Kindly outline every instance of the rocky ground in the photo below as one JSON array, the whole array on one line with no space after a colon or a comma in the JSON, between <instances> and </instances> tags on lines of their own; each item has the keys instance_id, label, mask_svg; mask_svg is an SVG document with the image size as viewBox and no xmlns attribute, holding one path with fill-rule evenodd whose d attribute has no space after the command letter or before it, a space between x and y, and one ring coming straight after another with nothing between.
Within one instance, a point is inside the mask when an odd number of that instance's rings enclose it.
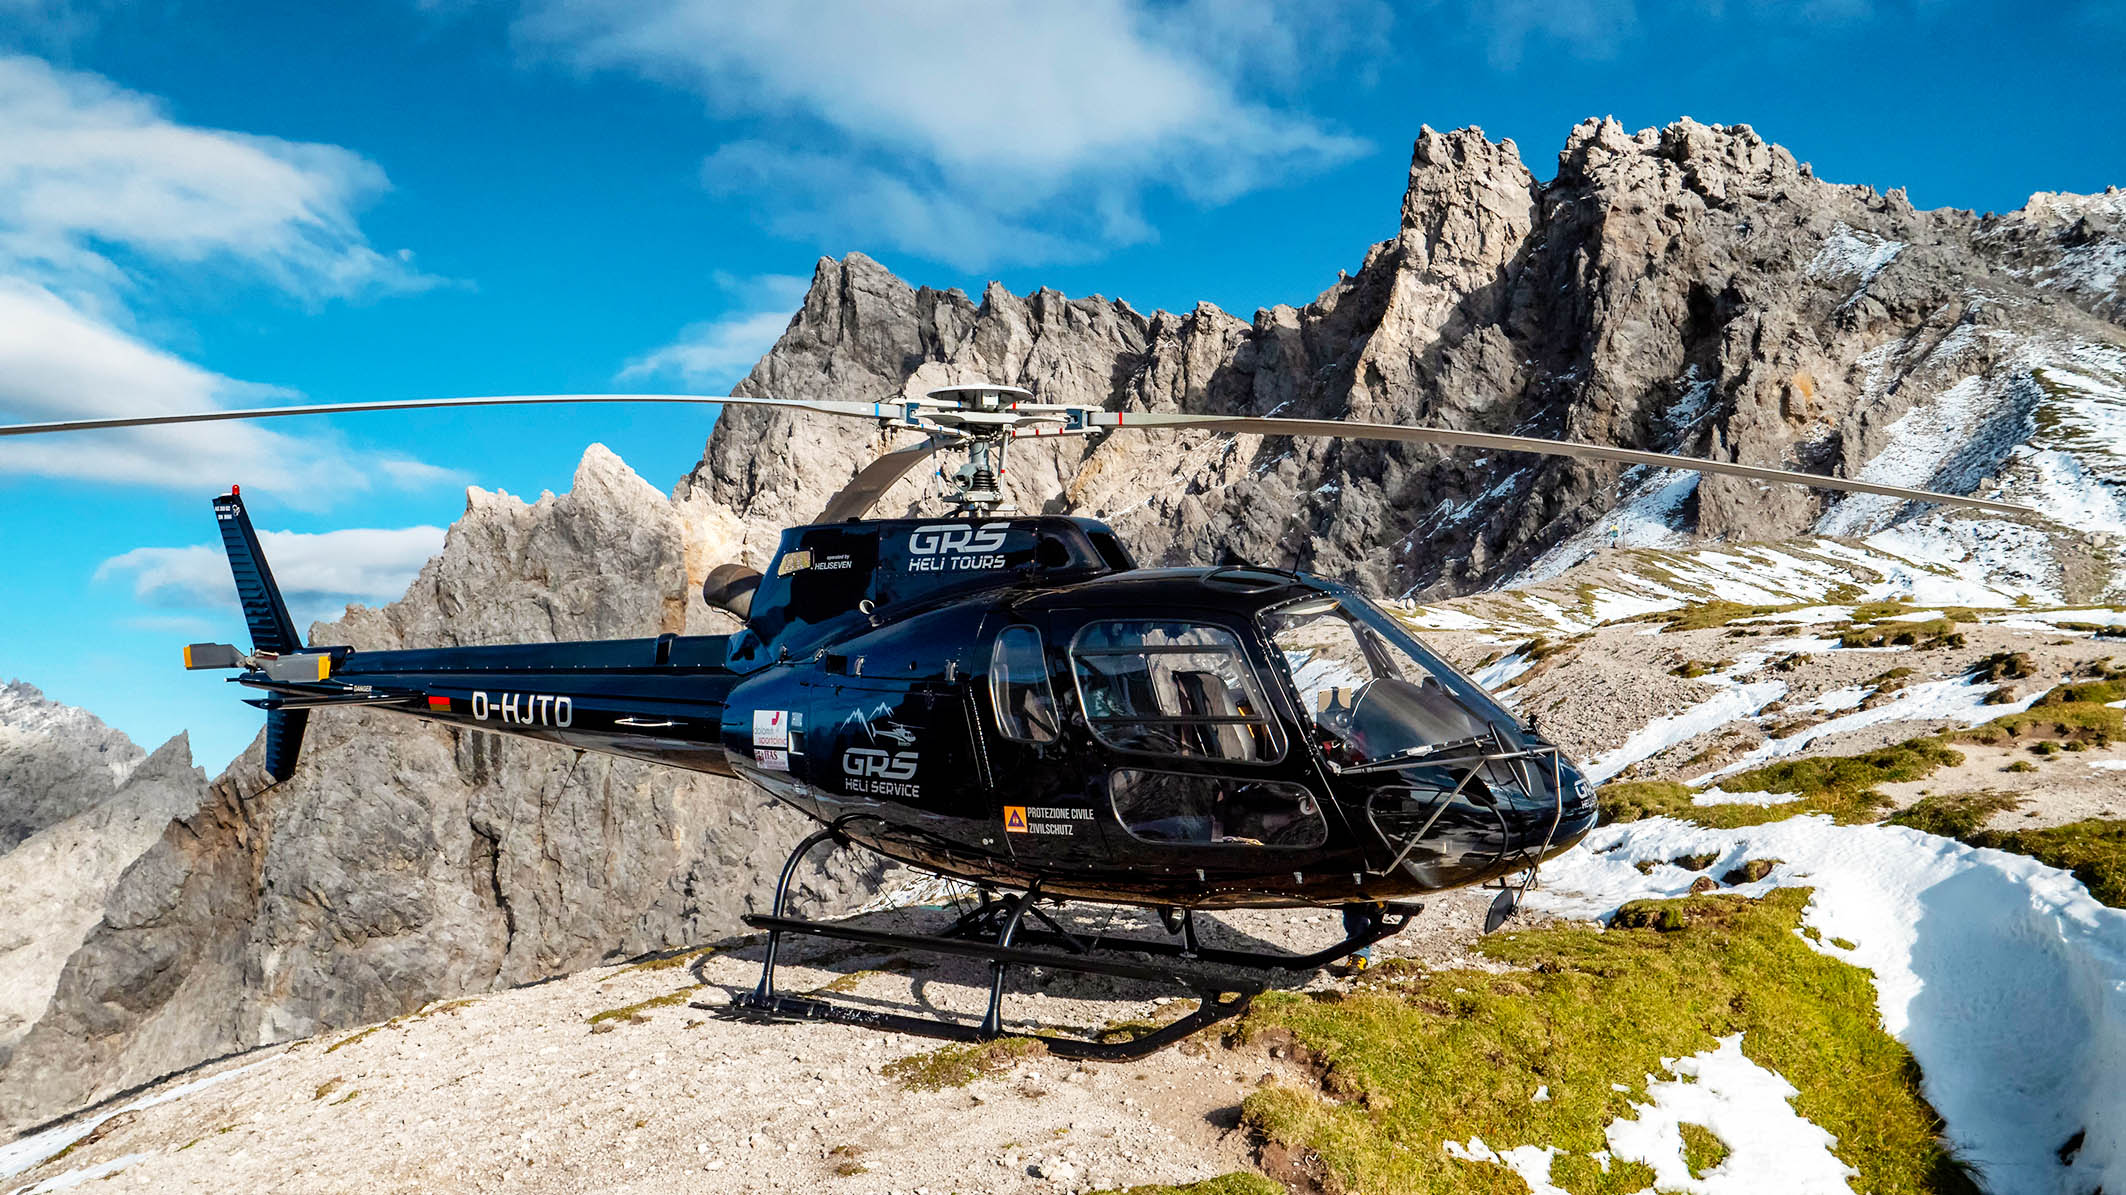
<instances>
[{"instance_id":1,"label":"rocky ground","mask_svg":"<svg viewBox=\"0 0 2126 1195\"><path fill-rule=\"evenodd\" d=\"M734 940L700 957L685 951L666 962L599 968L545 984L437 1005L368 1030L326 1035L225 1060L171 1082L206 1084L180 1098L114 1116L100 1136L24 1174L24 1185L62 1175L108 1174L115 1190L191 1191L262 1190L667 1191L1040 1192L1199 1179L1248 1167L1252 1146L1238 1130L1240 1099L1267 1080L1296 1078L1293 1064L1259 1049L1172 1048L1136 1062L1103 1064L1034 1056L965 1086L913 1091L881 1069L937 1043L836 1025L757 1025L723 1015L730 996L756 983L761 947ZM824 943L786 946L778 985L798 993L834 983L839 1001L978 1016L984 971L959 959L917 966ZM1019 1028L1053 1031L1155 1017L1170 998L1145 988L1091 977L1039 975L1008 1000L1007 1014ZM1448 893L1381 953L1437 966L1465 964L1490 894ZM1221 914L1230 938L1310 951L1340 936L1333 913L1296 911ZM936 926L947 913L919 908L867 915L880 927ZM1287 986L1342 987L1350 982L1317 971L1289 978Z\"/></svg>"}]
</instances>

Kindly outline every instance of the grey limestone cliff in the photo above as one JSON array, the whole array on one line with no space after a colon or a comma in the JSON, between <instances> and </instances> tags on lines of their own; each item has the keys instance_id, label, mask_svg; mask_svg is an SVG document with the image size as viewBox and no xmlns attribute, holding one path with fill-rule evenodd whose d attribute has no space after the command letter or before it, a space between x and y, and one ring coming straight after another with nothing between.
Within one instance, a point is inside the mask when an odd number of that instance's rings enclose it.
<instances>
[{"instance_id":1,"label":"grey limestone cliff","mask_svg":"<svg viewBox=\"0 0 2126 1195\"><path fill-rule=\"evenodd\" d=\"M105 801L121 787L147 754L129 739L88 712L48 700L35 686L14 680L0 687L0 856L36 832Z\"/></svg>"},{"instance_id":2,"label":"grey limestone cliff","mask_svg":"<svg viewBox=\"0 0 2126 1195\"><path fill-rule=\"evenodd\" d=\"M1493 143L1475 129L1419 135L1395 236L1370 247L1360 267L1303 307L1267 307L1245 322L1204 303L1184 314L1140 314L1123 302L989 288L980 299L907 285L862 255L824 261L787 334L744 382L744 392L800 398L888 397L974 377L1028 386L1048 401L1457 426L1562 437L1969 491L1987 483L2058 513L2061 525L2001 531L2022 553L2045 557L2052 585L2073 589L2077 504L2094 497L2098 525L2126 531L2125 474L2115 443L2058 443L2078 422L2100 428L2126 403L2119 196L2040 196L2008 218L1914 209L1900 192L1829 183L1746 127L1685 122L1632 134L1608 120L1574 128L1549 182L1537 181L1511 142ZM1598 463L1344 441L1192 434L1145 437L1120 431L1099 442L1051 441L1015 447L1007 482L1020 507L1104 516L1151 562L1266 561L1342 576L1385 594L1465 592L1538 567L1576 531L1623 504L1646 503L1676 533L1767 539L1812 530L1865 534L1913 512L1731 479L1677 479ZM775 410L728 410L680 497L739 514L745 553L757 561L782 521L816 511L874 443L872 431ZM927 483L917 477L887 496L886 509L915 509ZM2047 453L2065 448L2086 476L2065 488ZM2071 374L2094 390L2045 384Z\"/></svg>"}]
</instances>

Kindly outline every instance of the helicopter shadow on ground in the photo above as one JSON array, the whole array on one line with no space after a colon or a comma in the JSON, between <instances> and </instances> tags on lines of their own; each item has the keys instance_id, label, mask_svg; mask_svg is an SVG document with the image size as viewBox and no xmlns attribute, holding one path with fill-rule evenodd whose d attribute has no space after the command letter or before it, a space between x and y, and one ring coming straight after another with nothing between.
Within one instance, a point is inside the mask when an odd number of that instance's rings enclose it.
<instances>
[{"instance_id":1,"label":"helicopter shadow on ground","mask_svg":"<svg viewBox=\"0 0 2126 1195\"><path fill-rule=\"evenodd\" d=\"M778 950L777 987L786 993L824 998L849 1007L920 1016L952 1023L977 1023L985 1010L991 979L990 964L978 958L900 950L787 934ZM1183 985L1038 967L1013 966L1007 974L1004 1021L1009 1031L1087 1036L1141 1015L1135 1007L1164 998L1194 1002L1196 994ZM1258 984L1266 990L1306 988L1320 970L1238 967L1141 954L1103 942L1093 957L1169 966L1186 975ZM1144 910L1071 905L1042 907L1072 934L1172 942L1156 916ZM754 935L703 960L693 968L704 985L721 991L725 1001L753 990L766 949L765 935ZM1277 954L1304 952L1333 944L1342 934L1315 929L1303 946L1272 940L1234 926L1225 915L1197 915L1198 938L1205 946ZM838 924L888 933L941 934L965 908L932 905L887 909L840 919ZM752 976L710 975L709 966L714 959L752 963ZM1307 910L1240 913L1254 920L1288 919L1296 931ZM888 974L904 978L907 986L881 992ZM1100 1005L1117 1005L1102 1019Z\"/></svg>"}]
</instances>

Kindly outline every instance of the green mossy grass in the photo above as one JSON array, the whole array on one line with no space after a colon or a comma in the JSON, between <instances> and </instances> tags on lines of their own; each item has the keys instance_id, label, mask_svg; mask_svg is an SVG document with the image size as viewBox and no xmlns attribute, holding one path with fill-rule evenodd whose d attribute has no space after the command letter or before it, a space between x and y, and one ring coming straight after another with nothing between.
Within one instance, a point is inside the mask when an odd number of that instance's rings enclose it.
<instances>
[{"instance_id":1,"label":"green mossy grass","mask_svg":"<svg viewBox=\"0 0 2126 1195\"><path fill-rule=\"evenodd\" d=\"M1645 1166L1612 1161L1606 1174L1591 1155L1607 1146L1604 1127L1646 1100L1647 1076L1664 1074L1662 1059L1696 1055L1739 1030L1746 1055L1795 1084L1794 1109L1837 1139L1836 1155L1859 1172L1854 1188L1885 1194L1975 1190L1938 1138L1939 1119L1920 1094L1918 1069L1905 1048L1881 1030L1868 973L1812 950L1796 932L1810 891L1782 888L1757 901L1723 894L1627 906L1648 928L1588 929L1568 926L1486 937L1478 949L1512 971L1383 969L1380 979L1347 995L1278 992L1260 996L1238 1032L1259 1040L1286 1041L1319 1070L1324 1092L1272 1086L1249 1095L1242 1108L1246 1122L1290 1158L1316 1157L1330 1191L1525 1193L1527 1185L1502 1166L1449 1159L1441 1143L1479 1137L1496 1150L1528 1144L1558 1147L1552 1181L1578 1195L1635 1192L1653 1185Z\"/></svg>"},{"instance_id":2,"label":"green mossy grass","mask_svg":"<svg viewBox=\"0 0 2126 1195\"><path fill-rule=\"evenodd\" d=\"M610 978L640 972L654 972L690 966L714 953L714 948L689 947L668 953L656 953L617 969Z\"/></svg>"},{"instance_id":3,"label":"green mossy grass","mask_svg":"<svg viewBox=\"0 0 2126 1195\"><path fill-rule=\"evenodd\" d=\"M1687 679L1693 679L1710 674L1724 671L1732 666L1732 660L1707 661L1696 659L1689 659L1672 670L1670 674Z\"/></svg>"},{"instance_id":4,"label":"green mossy grass","mask_svg":"<svg viewBox=\"0 0 2126 1195\"><path fill-rule=\"evenodd\" d=\"M1731 1152L1726 1143L1707 1127L1693 1123L1683 1122L1678 1125L1679 1134L1683 1140L1685 1164L1692 1177L1701 1179L1725 1160Z\"/></svg>"},{"instance_id":5,"label":"green mossy grass","mask_svg":"<svg viewBox=\"0 0 2126 1195\"><path fill-rule=\"evenodd\" d=\"M2126 698L2126 679L2111 677L2065 684L2048 691L2023 712L2005 715L1981 726L1954 734L1952 741L1997 745L2007 745L2034 740L2067 740L2101 748L2126 734L2126 711L2106 704Z\"/></svg>"},{"instance_id":6,"label":"green mossy grass","mask_svg":"<svg viewBox=\"0 0 2126 1195\"><path fill-rule=\"evenodd\" d=\"M2126 908L2126 819L2093 818L2053 827L2005 831L1976 831L1962 839L1970 844L2027 855L2048 865L2072 872L2101 903L2117 908Z\"/></svg>"},{"instance_id":7,"label":"green mossy grass","mask_svg":"<svg viewBox=\"0 0 2126 1195\"><path fill-rule=\"evenodd\" d=\"M648 1020L647 1013L651 1010L683 1004L706 985L695 984L667 994L647 999L623 1006L594 1013L587 1019L587 1023L594 1026L609 1022L618 1023L640 1023Z\"/></svg>"},{"instance_id":8,"label":"green mossy grass","mask_svg":"<svg viewBox=\"0 0 2126 1195\"><path fill-rule=\"evenodd\" d=\"M1887 819L1890 824L1900 825L1945 837L1962 838L1983 828L1987 820L1995 814L2015 808L2022 802L2012 795L1987 791L1928 795Z\"/></svg>"},{"instance_id":9,"label":"green mossy grass","mask_svg":"<svg viewBox=\"0 0 2126 1195\"><path fill-rule=\"evenodd\" d=\"M1261 1175L1248 1172L1235 1172L1183 1185L1158 1184L1135 1186L1124 1189L1106 1189L1090 1192L1089 1195L1285 1195L1286 1187Z\"/></svg>"},{"instance_id":10,"label":"green mossy grass","mask_svg":"<svg viewBox=\"0 0 2126 1195\"><path fill-rule=\"evenodd\" d=\"M1965 646L1964 636L1955 630L1956 624L1946 617L1923 622L1892 622L1852 626L1839 635L1839 644L1845 648L1858 648L1892 646L1913 646L1929 648L1948 648Z\"/></svg>"},{"instance_id":11,"label":"green mossy grass","mask_svg":"<svg viewBox=\"0 0 2126 1195\"><path fill-rule=\"evenodd\" d=\"M977 1079L1008 1069L1022 1060L1045 1054L1047 1049L1040 1042L1024 1038L1003 1038L988 1042L949 1046L936 1050L908 1056L885 1063L880 1074L898 1080L903 1088L910 1090L936 1090L967 1085Z\"/></svg>"},{"instance_id":12,"label":"green mossy grass","mask_svg":"<svg viewBox=\"0 0 2126 1195\"><path fill-rule=\"evenodd\" d=\"M1673 610L1650 612L1623 621L1662 623L1667 631L1701 630L1724 627L1739 619L1803 608L1800 604L1772 605L1749 605L1719 600L1690 604Z\"/></svg>"},{"instance_id":13,"label":"green mossy grass","mask_svg":"<svg viewBox=\"0 0 2126 1195\"><path fill-rule=\"evenodd\" d=\"M1669 816L1714 828L1734 828L1776 821L1803 813L1827 813L1843 824L1872 821L1889 802L1873 786L1922 778L1940 767L1961 763L1963 755L1933 738L1919 738L1855 756L1806 758L1785 761L1722 778L1719 786L1730 792L1792 792L1798 799L1769 807L1734 804L1695 806L1690 787L1674 781L1635 781L1606 784L1598 790L1598 802L1604 821L1632 821L1655 816Z\"/></svg>"}]
</instances>

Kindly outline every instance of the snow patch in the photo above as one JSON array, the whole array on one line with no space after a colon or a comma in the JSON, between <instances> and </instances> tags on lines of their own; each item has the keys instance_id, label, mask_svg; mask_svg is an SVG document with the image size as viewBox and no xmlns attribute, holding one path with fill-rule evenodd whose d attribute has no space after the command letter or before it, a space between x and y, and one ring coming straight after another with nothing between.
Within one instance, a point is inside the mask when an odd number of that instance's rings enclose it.
<instances>
[{"instance_id":1,"label":"snow patch","mask_svg":"<svg viewBox=\"0 0 2126 1195\"><path fill-rule=\"evenodd\" d=\"M1647 1075L1649 1103L1630 1103L1636 1117L1611 1121L1605 1128L1609 1148L1589 1154L1607 1174L1611 1158L1644 1163L1656 1172L1655 1190L1703 1195L1753 1195L1765 1191L1810 1195L1852 1195L1845 1181L1855 1173L1832 1154L1835 1138L1797 1113L1790 1102L1799 1093L1785 1078L1745 1057L1740 1033L1719 1039L1714 1048L1683 1059L1662 1059L1663 1068L1677 1078L1662 1081ZM1499 1151L1473 1135L1467 1142L1443 1141L1442 1152L1450 1158L1508 1168L1528 1186L1531 1195L1567 1195L1551 1178L1553 1164L1562 1151L1555 1147L1528 1145ZM1684 1122L1708 1128L1729 1147L1729 1156L1699 1179L1690 1175L1679 1127ZM1612 1090L1630 1092L1630 1086L1612 1083ZM1548 1099L1547 1086L1535 1098Z\"/></svg>"},{"instance_id":2,"label":"snow patch","mask_svg":"<svg viewBox=\"0 0 2126 1195\"><path fill-rule=\"evenodd\" d=\"M1866 699L1876 691L1872 686L1858 686L1829 691L1800 708L1813 712L1834 712L1858 708Z\"/></svg>"},{"instance_id":3,"label":"snow patch","mask_svg":"<svg viewBox=\"0 0 2126 1195\"><path fill-rule=\"evenodd\" d=\"M163 1104L215 1085L276 1061L285 1055L276 1054L268 1058L178 1085L130 1103L0 1145L0 1178L11 1177L45 1161L77 1142L111 1117Z\"/></svg>"},{"instance_id":4,"label":"snow patch","mask_svg":"<svg viewBox=\"0 0 2126 1195\"><path fill-rule=\"evenodd\" d=\"M1825 816L1803 816L1736 830L1713 830L1661 817L1598 828L1582 844L1544 866L1545 883L1528 898L1545 911L1606 918L1628 900L1681 896L1701 873L1659 865L1643 876L1633 864L1715 853L1714 875L1752 859L1783 859L1764 880L1729 890L1755 896L1783 884L1815 889L1805 920L1824 940L1814 948L1873 972L1878 1010L1885 1029L1909 1046L1924 1071L1923 1094L1945 1118L1950 1142L1984 1173L1990 1190L2054 1192L2126 1188L2126 911L2103 907L2072 874L2014 855L1894 826L1839 826ZM2087 1136L2071 1167L2062 1166L2055 1151L2077 1131ZM1828 945L1833 938L1854 943L1850 950Z\"/></svg>"},{"instance_id":5,"label":"snow patch","mask_svg":"<svg viewBox=\"0 0 2126 1195\"><path fill-rule=\"evenodd\" d=\"M1790 1102L1799 1091L1777 1073L1750 1060L1742 1051L1743 1033L1721 1038L1714 1049L1683 1059L1662 1059L1664 1068L1678 1076L1673 1080L1648 1080L1649 1104L1633 1104L1637 1119L1613 1121L1605 1130L1612 1155L1620 1160L1643 1162L1655 1171L1654 1190L1702 1195L1750 1195L1773 1190L1789 1195L1852 1195L1846 1180L1857 1173L1834 1156L1836 1139L1799 1114ZM1691 1175L1679 1126L1686 1122L1710 1129L1731 1151L1721 1163L1698 1178Z\"/></svg>"},{"instance_id":6,"label":"snow patch","mask_svg":"<svg viewBox=\"0 0 2126 1195\"><path fill-rule=\"evenodd\" d=\"M1420 630L1477 631L1488 629L1488 623L1457 610L1444 607L1419 607L1402 615L1402 621Z\"/></svg>"},{"instance_id":7,"label":"snow patch","mask_svg":"<svg viewBox=\"0 0 2126 1195\"><path fill-rule=\"evenodd\" d=\"M2013 621L2023 621L2053 625L2070 622L2119 628L2126 628L2126 610L2107 608L2064 609L2034 612L2018 612Z\"/></svg>"},{"instance_id":8,"label":"snow patch","mask_svg":"<svg viewBox=\"0 0 2126 1195\"><path fill-rule=\"evenodd\" d=\"M1804 269L1805 276L1819 278L1844 278L1857 276L1859 287L1863 289L1891 264L1906 247L1905 243L1890 240L1856 230L1841 222L1836 225L1819 250Z\"/></svg>"},{"instance_id":9,"label":"snow patch","mask_svg":"<svg viewBox=\"0 0 2126 1195\"><path fill-rule=\"evenodd\" d=\"M1764 706L1786 694L1788 686L1779 680L1742 684L1731 684L1713 697L1678 714L1657 718L1632 735L1623 745L1592 762L1585 770L1590 783L1600 784L1632 764L1736 720L1756 715Z\"/></svg>"},{"instance_id":10,"label":"snow patch","mask_svg":"<svg viewBox=\"0 0 2126 1195\"><path fill-rule=\"evenodd\" d=\"M1885 448L1861 467L1858 479L1882 484L1950 491L1972 488L2013 446L2029 437L2031 427L2019 409L2036 404L2040 392L2021 374L2002 385L1989 385L1983 377L1969 376L1905 412L1886 428ZM1817 535L1860 536L1883 529L1906 504L1902 499L1872 494L1849 494L1839 499L1816 523Z\"/></svg>"},{"instance_id":11,"label":"snow patch","mask_svg":"<svg viewBox=\"0 0 2126 1195\"><path fill-rule=\"evenodd\" d=\"M1472 1136L1466 1145L1449 1140L1442 1143L1442 1150L1448 1157L1466 1161L1493 1163L1510 1169L1527 1184L1531 1195L1571 1195L1551 1182L1550 1173L1553 1160L1560 1151L1553 1147L1521 1146L1501 1152L1488 1147L1480 1137Z\"/></svg>"},{"instance_id":12,"label":"snow patch","mask_svg":"<svg viewBox=\"0 0 2126 1195\"><path fill-rule=\"evenodd\" d=\"M1968 726L2027 710L2044 692L2035 693L2014 702L1988 705L1984 699L1999 686L1956 679L1921 683L1900 691L1895 699L1877 707L1861 710L1809 727L1786 737L1767 740L1735 762L1690 782L1697 786L1754 766L1766 760L1794 755L1819 739L1889 722L1947 720Z\"/></svg>"},{"instance_id":13,"label":"snow patch","mask_svg":"<svg viewBox=\"0 0 2126 1195\"><path fill-rule=\"evenodd\" d=\"M39 1195L73 1188L89 1182L106 1178L150 1156L147 1152L128 1154L86 1167L77 1168L17 1189L10 1195Z\"/></svg>"},{"instance_id":14,"label":"snow patch","mask_svg":"<svg viewBox=\"0 0 2126 1195\"><path fill-rule=\"evenodd\" d=\"M1715 786L1693 794L1691 802L1694 806L1739 805L1766 807L1794 802L1800 798L1796 793L1762 792L1740 792L1732 793Z\"/></svg>"},{"instance_id":15,"label":"snow patch","mask_svg":"<svg viewBox=\"0 0 2126 1195\"><path fill-rule=\"evenodd\" d=\"M1618 506L1605 516L1549 550L1505 585L1509 588L1553 579L1607 547L1682 547L1689 539L1683 528L1683 508L1698 486L1699 474L1690 470L1633 468L1620 477Z\"/></svg>"},{"instance_id":16,"label":"snow patch","mask_svg":"<svg viewBox=\"0 0 2126 1195\"><path fill-rule=\"evenodd\" d=\"M1535 661L1526 657L1518 650L1505 657L1475 670L1471 675L1472 679L1488 690L1498 689L1532 669Z\"/></svg>"}]
</instances>

